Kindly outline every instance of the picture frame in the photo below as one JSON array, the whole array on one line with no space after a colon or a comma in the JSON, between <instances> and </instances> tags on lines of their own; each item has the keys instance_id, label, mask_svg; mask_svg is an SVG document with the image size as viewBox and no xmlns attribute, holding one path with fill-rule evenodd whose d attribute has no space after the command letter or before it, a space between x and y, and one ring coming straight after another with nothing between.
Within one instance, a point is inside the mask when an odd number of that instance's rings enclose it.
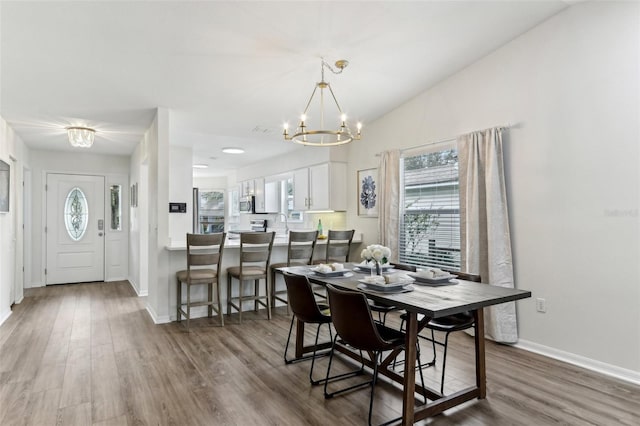
<instances>
[{"instance_id":1,"label":"picture frame","mask_svg":"<svg viewBox=\"0 0 640 426\"><path fill-rule=\"evenodd\" d=\"M9 213L10 204L9 206L10 199L10 165L6 162L0 159L0 213Z\"/></svg>"},{"instance_id":2,"label":"picture frame","mask_svg":"<svg viewBox=\"0 0 640 426\"><path fill-rule=\"evenodd\" d=\"M378 172L377 168L358 170L357 173L357 194L358 216L376 218L378 217Z\"/></svg>"}]
</instances>

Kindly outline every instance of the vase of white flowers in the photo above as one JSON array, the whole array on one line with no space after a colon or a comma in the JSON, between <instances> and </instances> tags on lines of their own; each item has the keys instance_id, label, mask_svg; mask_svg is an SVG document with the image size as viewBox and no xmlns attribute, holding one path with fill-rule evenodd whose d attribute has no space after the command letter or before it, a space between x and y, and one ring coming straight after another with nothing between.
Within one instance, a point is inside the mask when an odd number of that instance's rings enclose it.
<instances>
[{"instance_id":1,"label":"vase of white flowers","mask_svg":"<svg viewBox=\"0 0 640 426\"><path fill-rule=\"evenodd\" d=\"M361 253L361 258L365 259L369 264L374 261L375 270L377 275L381 275L380 264L384 264L388 263L388 259L390 258L391 252L389 248L378 244L368 245Z\"/></svg>"}]
</instances>

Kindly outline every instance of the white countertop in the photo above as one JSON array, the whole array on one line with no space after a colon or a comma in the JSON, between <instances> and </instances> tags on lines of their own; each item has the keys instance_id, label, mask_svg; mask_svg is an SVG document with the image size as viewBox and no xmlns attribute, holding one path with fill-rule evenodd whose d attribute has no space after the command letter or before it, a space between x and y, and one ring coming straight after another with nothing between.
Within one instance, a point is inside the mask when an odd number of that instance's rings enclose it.
<instances>
[{"instance_id":1,"label":"white countertop","mask_svg":"<svg viewBox=\"0 0 640 426\"><path fill-rule=\"evenodd\" d=\"M284 234L276 234L274 242L274 247L288 247L288 235ZM169 251L186 251L186 246L185 242L171 241L170 245L164 247ZM240 239L238 238L231 239L227 236L224 247L225 249L230 248L240 248ZM357 232L356 232L352 241L352 243L362 243L362 234ZM327 239L318 239L316 245L322 245L326 244Z\"/></svg>"}]
</instances>

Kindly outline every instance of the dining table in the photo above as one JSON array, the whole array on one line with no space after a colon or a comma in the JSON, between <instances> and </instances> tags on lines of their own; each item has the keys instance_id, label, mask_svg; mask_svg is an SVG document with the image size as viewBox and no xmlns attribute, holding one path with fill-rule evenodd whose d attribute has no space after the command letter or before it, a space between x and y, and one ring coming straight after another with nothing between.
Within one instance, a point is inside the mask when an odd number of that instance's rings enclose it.
<instances>
[{"instance_id":1,"label":"dining table","mask_svg":"<svg viewBox=\"0 0 640 426\"><path fill-rule=\"evenodd\" d=\"M395 371L389 361L383 362L379 373L402 385L402 425L409 425L476 398L481 399L486 398L486 371L484 325L484 308L495 305L531 297L530 291L462 280L457 278L436 284L427 284L417 281L402 287L396 291L381 291L372 289L364 282L371 273L359 269L356 263L352 268L346 269L342 276L328 276L316 272L312 266L298 266L278 268L279 272L306 276L311 283L325 285L330 284L338 288L362 292L370 299L378 303L393 306L406 311L406 320L404 354L404 366L415 366L417 354L418 332L430 319L465 312L472 312L474 319L473 333L475 352L475 385L447 395L442 394L437 390L415 383L415 374L401 374ZM296 357L301 357L305 354L322 347L304 346L304 323L297 321L296 336ZM360 358L358 354L338 345L337 350L365 364L371 364L371 362ZM415 393L425 396L429 401L416 408ZM390 273L407 271L387 271Z\"/></svg>"}]
</instances>

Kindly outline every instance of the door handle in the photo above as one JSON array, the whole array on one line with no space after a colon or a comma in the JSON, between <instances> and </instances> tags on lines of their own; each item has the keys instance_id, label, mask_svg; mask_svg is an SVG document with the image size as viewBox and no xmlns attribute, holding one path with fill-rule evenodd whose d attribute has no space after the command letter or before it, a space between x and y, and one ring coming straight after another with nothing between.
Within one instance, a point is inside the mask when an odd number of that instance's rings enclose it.
<instances>
[{"instance_id":1,"label":"door handle","mask_svg":"<svg viewBox=\"0 0 640 426\"><path fill-rule=\"evenodd\" d=\"M102 237L104 235L102 234L104 233L100 232L99 231L98 236Z\"/></svg>"}]
</instances>

